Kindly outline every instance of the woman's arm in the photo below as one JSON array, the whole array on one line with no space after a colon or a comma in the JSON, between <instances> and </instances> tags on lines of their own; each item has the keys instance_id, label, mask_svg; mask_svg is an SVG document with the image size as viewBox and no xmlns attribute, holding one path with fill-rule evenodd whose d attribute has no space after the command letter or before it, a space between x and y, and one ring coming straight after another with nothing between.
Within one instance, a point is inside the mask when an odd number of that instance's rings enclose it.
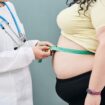
<instances>
[{"instance_id":1,"label":"woman's arm","mask_svg":"<svg viewBox=\"0 0 105 105\"><path fill-rule=\"evenodd\" d=\"M93 68L89 84L89 89L93 90L91 91L101 92L103 89L105 85L105 27L102 27L97 33L97 37L99 42L99 46L98 47L95 55L95 59ZM92 95L88 94L85 101L85 105L100 105L101 98L100 95Z\"/></svg>"}]
</instances>

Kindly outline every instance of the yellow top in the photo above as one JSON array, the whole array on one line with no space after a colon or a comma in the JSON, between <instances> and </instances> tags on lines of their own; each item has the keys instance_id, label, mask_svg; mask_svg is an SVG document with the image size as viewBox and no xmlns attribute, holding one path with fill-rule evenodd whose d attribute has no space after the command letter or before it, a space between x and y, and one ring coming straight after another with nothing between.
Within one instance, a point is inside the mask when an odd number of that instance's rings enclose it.
<instances>
[{"instance_id":1,"label":"yellow top","mask_svg":"<svg viewBox=\"0 0 105 105\"><path fill-rule=\"evenodd\" d=\"M96 32L100 27L105 26L105 0L96 0L98 1L94 3L88 10L85 14L87 15L85 17L84 15L84 11L81 12L81 15L79 15L78 11L80 7L79 8L79 4L74 4L70 7L67 8L60 12L58 16L57 17L57 23L61 30L61 35L62 35L71 40L80 45L86 49L90 51L95 52L97 48L98 44L97 35L96 37Z\"/></svg>"}]
</instances>

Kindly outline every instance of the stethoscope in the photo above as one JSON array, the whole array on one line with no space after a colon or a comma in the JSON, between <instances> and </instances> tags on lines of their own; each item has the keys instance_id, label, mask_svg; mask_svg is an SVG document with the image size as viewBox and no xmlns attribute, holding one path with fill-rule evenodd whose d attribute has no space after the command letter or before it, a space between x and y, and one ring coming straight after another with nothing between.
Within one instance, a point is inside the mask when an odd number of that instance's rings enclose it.
<instances>
[{"instance_id":1,"label":"stethoscope","mask_svg":"<svg viewBox=\"0 0 105 105\"><path fill-rule=\"evenodd\" d=\"M0 18L4 23L5 21L5 23L11 31L19 41L18 43L13 36L13 35L10 34L6 29L2 23L0 23L0 26L8 35L18 46L19 48L24 42L25 44L27 37L26 39L26 35L21 32L21 29L20 29L16 19L14 15L11 10L7 4L8 3L3 2L3 3L7 8L10 13L15 24L16 28L18 32L18 35L9 24L9 23L4 17L0 16Z\"/></svg>"}]
</instances>

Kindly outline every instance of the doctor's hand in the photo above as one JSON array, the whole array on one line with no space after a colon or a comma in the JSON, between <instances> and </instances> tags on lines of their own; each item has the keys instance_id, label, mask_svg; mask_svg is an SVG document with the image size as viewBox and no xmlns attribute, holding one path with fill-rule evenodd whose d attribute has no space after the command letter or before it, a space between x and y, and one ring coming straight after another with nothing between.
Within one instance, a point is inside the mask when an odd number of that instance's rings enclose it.
<instances>
[{"instance_id":1,"label":"doctor's hand","mask_svg":"<svg viewBox=\"0 0 105 105\"><path fill-rule=\"evenodd\" d=\"M33 51L36 59L38 60L49 57L51 54L50 47L54 45L49 42L43 41L42 42L38 42L36 46L33 47Z\"/></svg>"}]
</instances>

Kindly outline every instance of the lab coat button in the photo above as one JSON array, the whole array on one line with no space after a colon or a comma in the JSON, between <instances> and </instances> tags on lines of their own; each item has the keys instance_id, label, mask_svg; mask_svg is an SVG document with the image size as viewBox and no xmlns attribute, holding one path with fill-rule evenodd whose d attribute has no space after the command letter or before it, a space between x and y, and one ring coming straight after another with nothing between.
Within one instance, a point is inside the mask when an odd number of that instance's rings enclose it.
<instances>
[{"instance_id":1,"label":"lab coat button","mask_svg":"<svg viewBox=\"0 0 105 105\"><path fill-rule=\"evenodd\" d=\"M17 50L18 48L19 47L14 47L14 50Z\"/></svg>"},{"instance_id":2,"label":"lab coat button","mask_svg":"<svg viewBox=\"0 0 105 105\"><path fill-rule=\"evenodd\" d=\"M24 39L23 42L26 42L26 39Z\"/></svg>"}]
</instances>

